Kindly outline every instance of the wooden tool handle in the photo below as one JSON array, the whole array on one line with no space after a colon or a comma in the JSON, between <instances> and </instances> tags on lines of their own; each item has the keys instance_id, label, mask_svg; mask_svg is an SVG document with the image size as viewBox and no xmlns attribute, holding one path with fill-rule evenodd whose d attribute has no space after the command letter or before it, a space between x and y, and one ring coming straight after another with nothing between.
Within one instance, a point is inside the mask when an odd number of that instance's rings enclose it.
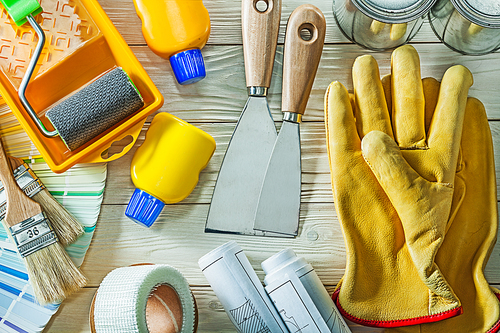
<instances>
[{"instance_id":1,"label":"wooden tool handle","mask_svg":"<svg viewBox=\"0 0 500 333\"><path fill-rule=\"evenodd\" d=\"M11 170L15 170L19 167L24 164L24 161L22 159L11 156L8 156L8 157L10 164Z\"/></svg>"},{"instance_id":2,"label":"wooden tool handle","mask_svg":"<svg viewBox=\"0 0 500 333\"><path fill-rule=\"evenodd\" d=\"M5 223L10 227L11 227L25 220L42 212L41 206L26 196L26 195L17 184L10 167L10 162L4 150L1 138L0 139L0 178L5 189L7 201L7 209L5 217Z\"/></svg>"},{"instance_id":3,"label":"wooden tool handle","mask_svg":"<svg viewBox=\"0 0 500 333\"><path fill-rule=\"evenodd\" d=\"M281 0L242 0L242 29L245 69L247 87L265 87L269 89L277 44L281 13Z\"/></svg>"},{"instance_id":4,"label":"wooden tool handle","mask_svg":"<svg viewBox=\"0 0 500 333\"><path fill-rule=\"evenodd\" d=\"M317 70L321 56L325 38L326 24L325 18L321 11L316 7L309 4L305 4L300 6L293 11L288 21L285 40L283 67L282 108L282 112L288 112L304 114L307 103ZM310 40L305 40L308 36Z\"/></svg>"}]
</instances>

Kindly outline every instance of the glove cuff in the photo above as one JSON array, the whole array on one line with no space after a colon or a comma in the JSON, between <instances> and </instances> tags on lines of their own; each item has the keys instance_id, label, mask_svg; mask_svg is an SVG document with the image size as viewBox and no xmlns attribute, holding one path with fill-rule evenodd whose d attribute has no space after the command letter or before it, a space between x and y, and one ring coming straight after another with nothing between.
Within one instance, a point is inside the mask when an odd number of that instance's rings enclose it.
<instances>
[{"instance_id":1,"label":"glove cuff","mask_svg":"<svg viewBox=\"0 0 500 333\"><path fill-rule=\"evenodd\" d=\"M500 332L500 318L493 327L485 333L495 333ZM500 293L498 293L495 289L494 292L500 303Z\"/></svg>"},{"instance_id":2,"label":"glove cuff","mask_svg":"<svg viewBox=\"0 0 500 333\"><path fill-rule=\"evenodd\" d=\"M462 314L463 310L462 306L440 313L421 317L385 321L383 320L372 320L359 318L345 311L341 305L339 299L339 295L341 287L338 287L333 294L332 298L338 309L345 318L355 323L366 326L384 328L391 328L422 324L435 322L454 317ZM500 323L497 323L496 330L492 330L486 333L499 332L500 326L497 327ZM496 295L500 300L500 295Z\"/></svg>"}]
</instances>

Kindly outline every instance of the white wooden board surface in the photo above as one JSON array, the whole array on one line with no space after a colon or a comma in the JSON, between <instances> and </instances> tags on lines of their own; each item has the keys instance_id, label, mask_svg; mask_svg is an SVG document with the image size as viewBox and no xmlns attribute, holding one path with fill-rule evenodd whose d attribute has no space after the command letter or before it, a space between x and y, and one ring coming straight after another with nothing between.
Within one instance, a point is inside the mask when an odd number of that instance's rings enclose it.
<instances>
[{"instance_id":1,"label":"white wooden board surface","mask_svg":"<svg viewBox=\"0 0 500 333\"><path fill-rule=\"evenodd\" d=\"M212 31L208 45L203 49L207 70L207 78L197 84L186 86L176 84L168 62L152 53L146 45L141 33L140 21L136 15L132 0L99 0L103 7L165 97L165 104L159 112L169 112L192 123L211 134L217 142L217 150L209 165L201 174L199 183L191 195L179 204L167 206L153 228L147 229L138 226L124 216L125 207L133 191L129 173L130 162L134 151L143 141L148 122L133 150L117 161L109 163L107 184L104 202L95 235L82 270L90 279L89 285L84 290L65 301L47 328L46 332L89 332L88 313L92 297L104 276L114 268L142 262L171 264L181 270L191 284L198 303L199 315L199 332L236 332L197 265L198 258L228 240L236 240L242 246L259 276L264 277L259 263L285 247L291 247L311 263L330 292L342 276L345 263L344 244L333 203L324 134L323 113L323 95L330 81L338 80L352 90L351 67L356 56L371 53L378 60L382 74L389 73L390 52L371 52L348 42L337 27L333 17L331 0L309 0L323 11L327 19L327 36L322 58L301 129L303 173L302 199L299 236L292 240L275 239L271 242L264 238L203 233L204 226L213 188L222 159L234 127L247 98L245 83L241 40L240 1L230 0L204 0L212 21ZM440 44L426 21L413 42L420 54L423 76L441 77L446 68L454 64L463 64L473 72L475 81L469 95L480 98L486 106L494 139L497 170L498 176L500 168L500 65L498 53L477 57L459 55ZM282 47L278 47L269 99L273 116L280 127L281 75ZM492 285L500 286L500 246L497 245L486 268L487 278ZM284 0L279 42L283 42L285 22L292 10L307 0ZM381 331L352 324L352 332L376 332Z\"/></svg>"}]
</instances>

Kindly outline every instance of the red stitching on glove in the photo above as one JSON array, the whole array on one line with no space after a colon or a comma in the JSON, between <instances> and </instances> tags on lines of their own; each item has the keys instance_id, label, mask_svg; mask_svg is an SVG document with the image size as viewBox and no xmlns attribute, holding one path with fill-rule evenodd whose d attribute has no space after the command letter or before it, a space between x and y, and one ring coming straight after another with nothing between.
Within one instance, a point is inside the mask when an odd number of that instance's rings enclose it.
<instances>
[{"instance_id":1,"label":"red stitching on glove","mask_svg":"<svg viewBox=\"0 0 500 333\"><path fill-rule=\"evenodd\" d=\"M500 331L500 318L495 325L489 330L485 333L495 333ZM499 300L500 302L500 294L496 293L495 294Z\"/></svg>"},{"instance_id":2,"label":"red stitching on glove","mask_svg":"<svg viewBox=\"0 0 500 333\"><path fill-rule=\"evenodd\" d=\"M340 292L340 287L333 293L332 298L342 315L351 321L365 326L385 328L400 327L434 322L439 321L457 316L463 313L463 309L461 306L457 308L446 311L438 314L414 318L397 320L383 321L361 319L351 315L344 310L340 304L338 296ZM496 327L497 331L486 332L491 333L497 332L500 327ZM500 295L497 295L499 298L500 300ZM498 324L500 325L500 321Z\"/></svg>"}]
</instances>

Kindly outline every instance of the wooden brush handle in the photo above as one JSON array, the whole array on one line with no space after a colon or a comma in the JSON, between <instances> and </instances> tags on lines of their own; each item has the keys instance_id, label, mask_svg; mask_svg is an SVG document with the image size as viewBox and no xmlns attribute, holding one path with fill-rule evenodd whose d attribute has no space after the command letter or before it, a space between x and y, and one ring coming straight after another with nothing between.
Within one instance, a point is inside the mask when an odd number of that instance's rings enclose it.
<instances>
[{"instance_id":1,"label":"wooden brush handle","mask_svg":"<svg viewBox=\"0 0 500 333\"><path fill-rule=\"evenodd\" d=\"M321 56L325 38L326 24L325 18L321 11L313 5L306 4L300 6L293 11L288 21L285 39L283 67L282 106L282 111L295 113L304 114L307 103L316 74ZM308 32L310 39L305 41L300 32Z\"/></svg>"},{"instance_id":2,"label":"wooden brush handle","mask_svg":"<svg viewBox=\"0 0 500 333\"><path fill-rule=\"evenodd\" d=\"M264 87L269 88L271 80L273 67L277 44L281 13L281 0L242 0L242 31L246 80L247 87ZM261 5L265 7L265 3L268 9L262 12L258 9Z\"/></svg>"},{"instance_id":3,"label":"wooden brush handle","mask_svg":"<svg viewBox=\"0 0 500 333\"><path fill-rule=\"evenodd\" d=\"M1 138L0 139L0 178L5 189L7 201L7 211L5 217L5 223L10 227L11 227L25 220L42 212L41 206L25 195L18 185L13 175L8 158L4 150Z\"/></svg>"},{"instance_id":4,"label":"wooden brush handle","mask_svg":"<svg viewBox=\"0 0 500 333\"><path fill-rule=\"evenodd\" d=\"M8 156L8 158L10 162L10 166L12 171L16 170L18 167L24 164L24 161L22 159L11 156Z\"/></svg>"}]
</instances>

